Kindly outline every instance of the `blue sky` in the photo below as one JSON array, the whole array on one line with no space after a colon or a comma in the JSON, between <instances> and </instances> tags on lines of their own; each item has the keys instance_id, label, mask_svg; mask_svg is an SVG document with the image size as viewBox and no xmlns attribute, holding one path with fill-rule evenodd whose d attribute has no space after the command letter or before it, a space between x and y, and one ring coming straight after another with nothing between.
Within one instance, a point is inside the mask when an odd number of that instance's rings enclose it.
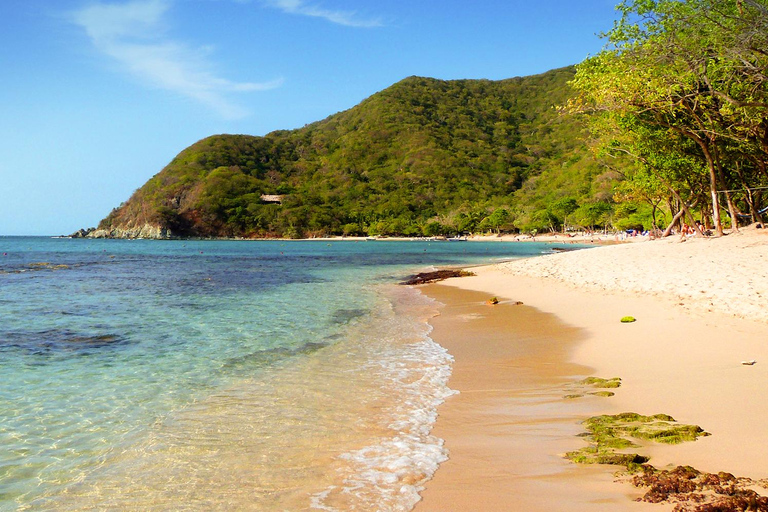
<instances>
[{"instance_id":1,"label":"blue sky","mask_svg":"<svg viewBox=\"0 0 768 512\"><path fill-rule=\"evenodd\" d=\"M616 0L476 0L470 3L451 0L231 0L2 0L0 11L0 235L68 234L82 227L93 226L187 146L204 137L219 133L265 134L273 130L297 128L348 108L409 75L446 79L473 78L501 79L534 74L578 62L600 50L603 43L596 34L611 28Z\"/></svg>"}]
</instances>

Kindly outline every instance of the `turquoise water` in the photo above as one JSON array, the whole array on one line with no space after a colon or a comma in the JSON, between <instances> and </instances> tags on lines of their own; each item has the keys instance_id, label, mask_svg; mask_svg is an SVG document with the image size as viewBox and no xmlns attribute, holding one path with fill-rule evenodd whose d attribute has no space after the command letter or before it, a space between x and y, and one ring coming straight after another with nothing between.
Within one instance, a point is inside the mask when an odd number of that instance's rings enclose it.
<instances>
[{"instance_id":1,"label":"turquoise water","mask_svg":"<svg viewBox=\"0 0 768 512\"><path fill-rule=\"evenodd\" d=\"M435 304L411 288L392 285L408 274L438 265L481 263L551 251L551 245L532 244L432 242L324 242L132 241L0 237L0 447L0 510L140 509L145 510L371 510L409 510L418 498L419 488L446 456L440 440L429 436L437 405L449 395L450 356L429 339L426 320L435 314Z\"/></svg>"}]
</instances>

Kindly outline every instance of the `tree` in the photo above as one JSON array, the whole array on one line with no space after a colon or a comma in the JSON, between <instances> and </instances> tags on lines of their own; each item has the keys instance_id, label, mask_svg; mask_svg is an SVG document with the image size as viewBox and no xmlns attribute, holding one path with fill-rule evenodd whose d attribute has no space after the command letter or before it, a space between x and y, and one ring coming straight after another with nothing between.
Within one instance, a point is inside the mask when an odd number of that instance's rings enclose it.
<instances>
[{"instance_id":1,"label":"tree","mask_svg":"<svg viewBox=\"0 0 768 512\"><path fill-rule=\"evenodd\" d=\"M610 217L608 217L612 210L610 204L603 202L598 202L581 205L574 213L574 218L577 223L583 227L590 230L608 223Z\"/></svg>"},{"instance_id":2,"label":"tree","mask_svg":"<svg viewBox=\"0 0 768 512\"><path fill-rule=\"evenodd\" d=\"M563 227L563 231L565 231L567 227L567 217L576 211L579 207L578 202L573 196L568 196L559 199L550 205L552 213L560 220Z\"/></svg>"},{"instance_id":3,"label":"tree","mask_svg":"<svg viewBox=\"0 0 768 512\"><path fill-rule=\"evenodd\" d=\"M423 226L422 232L424 236L431 237L441 235L444 231L443 227L439 222L435 221L430 221Z\"/></svg>"},{"instance_id":4,"label":"tree","mask_svg":"<svg viewBox=\"0 0 768 512\"><path fill-rule=\"evenodd\" d=\"M724 196L734 228L738 214L738 206L729 191L737 187L749 189L762 181L758 171L765 168L768 160L768 28L768 12L764 0L636 0L622 2L618 7L623 16L606 36L610 45L599 54L579 65L573 84L580 94L570 105L571 110L594 113L602 129L629 136L627 151L649 168L647 155L640 155L636 144L663 134L676 141L686 138L689 144L681 143L669 152L674 155L697 158L706 169L708 202L717 233L722 234L720 194ZM735 168L750 170L745 174L734 173ZM698 180L688 180L696 188ZM704 190L692 190L695 196ZM608 142L615 145L617 136Z\"/></svg>"}]
</instances>

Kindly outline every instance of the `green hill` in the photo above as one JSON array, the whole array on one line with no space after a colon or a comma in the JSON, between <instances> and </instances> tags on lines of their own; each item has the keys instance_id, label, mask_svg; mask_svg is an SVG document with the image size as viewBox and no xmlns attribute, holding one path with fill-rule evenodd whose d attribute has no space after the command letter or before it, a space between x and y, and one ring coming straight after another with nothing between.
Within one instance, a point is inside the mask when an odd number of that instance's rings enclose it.
<instances>
[{"instance_id":1,"label":"green hill","mask_svg":"<svg viewBox=\"0 0 768 512\"><path fill-rule=\"evenodd\" d=\"M272 132L263 137L215 134L188 147L100 223L96 236L306 237L324 235L415 235L556 227L577 208L601 204L610 211L610 189L614 182L586 148L586 131L580 119L559 114L557 107L564 104L571 93L567 83L575 74L571 66L534 76L497 81L481 80L446 81L411 76L370 97L354 107L297 130Z\"/></svg>"}]
</instances>

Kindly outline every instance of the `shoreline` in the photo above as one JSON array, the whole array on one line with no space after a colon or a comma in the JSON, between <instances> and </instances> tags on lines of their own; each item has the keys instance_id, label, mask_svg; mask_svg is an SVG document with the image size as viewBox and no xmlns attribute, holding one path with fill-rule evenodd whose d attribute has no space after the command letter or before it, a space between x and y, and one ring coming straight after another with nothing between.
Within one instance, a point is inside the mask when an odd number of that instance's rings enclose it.
<instances>
[{"instance_id":1,"label":"shoreline","mask_svg":"<svg viewBox=\"0 0 768 512\"><path fill-rule=\"evenodd\" d=\"M426 484L421 501L414 507L416 512L476 510L491 511L524 510L602 511L631 510L652 510L632 501L643 494L628 484L613 484L612 474L596 467L577 467L560 455L572 448L581 430L580 418L597 414L605 398L594 396L580 400L566 399L566 394L572 391L572 383L593 374L592 369L569 361L573 352L585 336L584 330L564 324L554 315L506 299L493 307L486 304L487 294L439 284L428 284L422 291L442 304L440 315L432 319L432 338L454 356L453 372L447 385L459 391L438 408L438 418L432 434L444 440L449 457Z\"/></svg>"},{"instance_id":2,"label":"shoreline","mask_svg":"<svg viewBox=\"0 0 768 512\"><path fill-rule=\"evenodd\" d=\"M699 240L683 244L668 240L644 244L625 244L538 257L471 269L478 275L445 281L438 286L455 289L456 293L480 293L487 299L495 295L504 301L519 301L583 333L565 362L591 368L593 376L623 379L614 397L599 399L596 414L616 414L629 411L641 414L669 414L681 423L699 425L712 436L677 445L645 443L636 451L651 457L650 464L662 470L685 464L705 472L727 472L756 480L768 479L768 430L768 399L763 388L768 379L768 321L763 297L768 297L768 279L764 256L768 254L768 235L759 230L712 240ZM596 496L628 494L624 484L612 483L616 466L578 466L563 459L564 467L575 469L566 478L569 488L552 507L534 506L531 510L566 510L589 489ZM441 406L435 428L450 451L470 438L447 420L459 409L454 397ZM449 479L450 458L427 485L417 511L440 510L433 504L452 496L442 479ZM513 459L500 462L496 470L505 477L494 480L488 494L498 493L534 474L535 468L520 468ZM587 407L596 401L591 398L574 400L582 409L580 421L594 414ZM435 318L435 342L451 344L450 338L437 327L446 320ZM574 436L556 455L585 446L583 440ZM461 477L465 483L484 478L465 467ZM530 439L541 447L547 431L544 425ZM645 504L637 503L626 497L626 510L640 510ZM463 354L448 349L456 358L456 372L460 372ZM593 501L577 509L600 510L603 505ZM638 318L636 323L622 324L619 320L628 314ZM657 274L644 274L643 262L656 268ZM504 400L495 401L496 409L506 408ZM463 332L465 340L473 335L471 329ZM748 360L758 361L754 366L741 365ZM615 502L610 510L625 509ZM537 486L529 485L523 492L531 492ZM432 288L424 288L425 293L432 297ZM734 259L739 262L739 269L732 268ZM707 272L695 272L704 264Z\"/></svg>"},{"instance_id":3,"label":"shoreline","mask_svg":"<svg viewBox=\"0 0 768 512\"><path fill-rule=\"evenodd\" d=\"M346 236L342 235L304 238L278 238L262 237L258 238L236 237L217 237L157 236L96 236L80 235L76 233L69 235L7 235L16 237L38 236L48 238L83 240L145 240L168 241L239 241L243 242L264 241L295 242L309 241L328 242L340 241L359 242L363 241L370 242L374 241L383 242L391 241L426 242L510 242L572 244L596 245L639 242L648 240L648 236L641 236L629 237L622 233L604 234L591 235L582 233L576 234L549 233L534 236L527 234L473 235L458 237L439 236L435 237L413 236Z\"/></svg>"}]
</instances>

